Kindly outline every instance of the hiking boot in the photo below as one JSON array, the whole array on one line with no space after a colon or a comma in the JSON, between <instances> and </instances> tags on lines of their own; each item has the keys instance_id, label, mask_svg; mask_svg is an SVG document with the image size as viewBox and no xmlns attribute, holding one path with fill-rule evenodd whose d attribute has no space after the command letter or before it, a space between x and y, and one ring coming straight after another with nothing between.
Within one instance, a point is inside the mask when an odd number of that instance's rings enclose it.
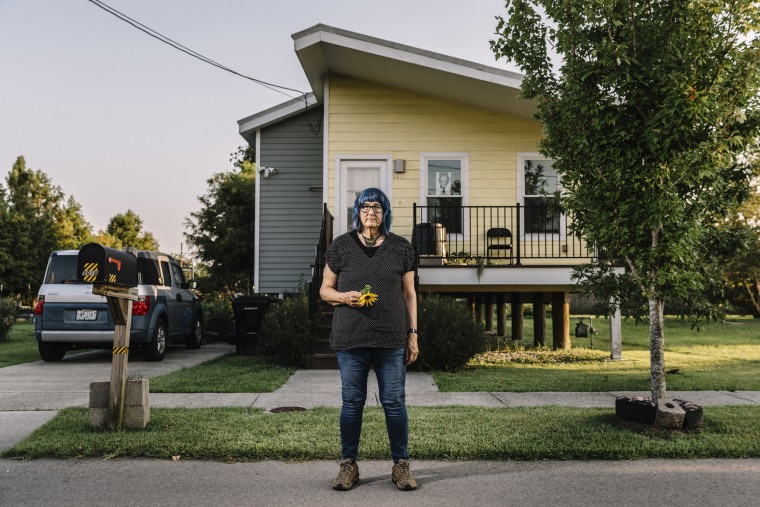
<instances>
[{"instance_id":1,"label":"hiking boot","mask_svg":"<svg viewBox=\"0 0 760 507\"><path fill-rule=\"evenodd\" d=\"M350 459L343 459L340 463L340 470L336 478L332 483L332 489L343 491L350 490L359 480L359 474L358 465Z\"/></svg>"},{"instance_id":2,"label":"hiking boot","mask_svg":"<svg viewBox=\"0 0 760 507\"><path fill-rule=\"evenodd\" d=\"M405 491L417 489L417 483L411 471L409 463L407 460L401 459L397 463L393 465L392 472L392 481L398 488L400 490Z\"/></svg>"}]
</instances>

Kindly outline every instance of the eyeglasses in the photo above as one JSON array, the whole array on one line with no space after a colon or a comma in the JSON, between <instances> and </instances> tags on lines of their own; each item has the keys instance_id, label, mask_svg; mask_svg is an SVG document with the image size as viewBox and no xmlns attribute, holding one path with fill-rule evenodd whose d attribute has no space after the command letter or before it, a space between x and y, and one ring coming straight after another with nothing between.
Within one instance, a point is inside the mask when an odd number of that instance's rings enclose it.
<instances>
[{"instance_id":1,"label":"eyeglasses","mask_svg":"<svg viewBox=\"0 0 760 507\"><path fill-rule=\"evenodd\" d=\"M369 206L370 205L360 206L360 211L363 213L367 214L371 212L377 213L381 213L383 211L383 207L379 205Z\"/></svg>"}]
</instances>

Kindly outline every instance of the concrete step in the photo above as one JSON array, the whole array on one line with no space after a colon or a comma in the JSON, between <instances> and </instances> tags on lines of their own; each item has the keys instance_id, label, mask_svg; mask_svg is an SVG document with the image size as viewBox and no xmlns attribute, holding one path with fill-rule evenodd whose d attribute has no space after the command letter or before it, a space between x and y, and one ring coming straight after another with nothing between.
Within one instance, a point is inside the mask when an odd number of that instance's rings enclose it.
<instances>
[{"instance_id":1,"label":"concrete step","mask_svg":"<svg viewBox=\"0 0 760 507\"><path fill-rule=\"evenodd\" d=\"M312 341L312 354L335 354L330 347L329 335L328 338L317 338Z\"/></svg>"},{"instance_id":2,"label":"concrete step","mask_svg":"<svg viewBox=\"0 0 760 507\"><path fill-rule=\"evenodd\" d=\"M328 353L319 353L315 354L312 354L309 359L309 369L338 369L337 358L334 353L326 354Z\"/></svg>"}]
</instances>

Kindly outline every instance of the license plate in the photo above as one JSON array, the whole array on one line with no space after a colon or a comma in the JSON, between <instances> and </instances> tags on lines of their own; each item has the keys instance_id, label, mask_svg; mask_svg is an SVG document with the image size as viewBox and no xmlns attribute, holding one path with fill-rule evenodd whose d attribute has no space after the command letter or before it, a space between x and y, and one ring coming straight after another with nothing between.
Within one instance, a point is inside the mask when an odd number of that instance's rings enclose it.
<instances>
[{"instance_id":1,"label":"license plate","mask_svg":"<svg viewBox=\"0 0 760 507\"><path fill-rule=\"evenodd\" d=\"M92 321L97 320L97 310L93 309L81 309L77 311L76 316L76 320L81 321Z\"/></svg>"}]
</instances>

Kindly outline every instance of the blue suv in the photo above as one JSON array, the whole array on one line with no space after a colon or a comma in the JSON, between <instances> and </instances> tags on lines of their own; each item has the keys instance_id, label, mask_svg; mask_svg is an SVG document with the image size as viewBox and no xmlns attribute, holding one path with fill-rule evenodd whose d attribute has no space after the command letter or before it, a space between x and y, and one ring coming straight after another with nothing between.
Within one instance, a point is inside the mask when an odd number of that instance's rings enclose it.
<instances>
[{"instance_id":1,"label":"blue suv","mask_svg":"<svg viewBox=\"0 0 760 507\"><path fill-rule=\"evenodd\" d=\"M92 284L77 281L76 275L78 250L61 250L51 254L35 308L35 334L41 358L46 361L60 361L68 350L99 348L109 348L113 345L114 323L105 297L92 294ZM202 313L199 297L191 291L178 261L168 255L157 252L138 251L138 300L133 303L130 338L130 347L141 347L148 361L161 361L165 356L167 345L180 342L190 349L200 348L202 340Z\"/></svg>"}]
</instances>

